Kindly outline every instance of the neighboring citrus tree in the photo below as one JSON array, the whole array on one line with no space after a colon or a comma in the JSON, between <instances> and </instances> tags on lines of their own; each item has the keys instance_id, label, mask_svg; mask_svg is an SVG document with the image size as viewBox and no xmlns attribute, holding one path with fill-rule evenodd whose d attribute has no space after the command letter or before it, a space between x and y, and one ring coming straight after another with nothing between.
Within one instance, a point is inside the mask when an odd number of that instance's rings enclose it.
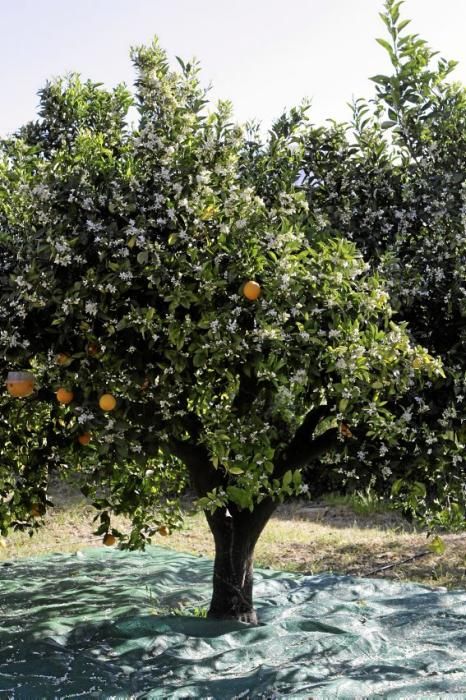
<instances>
[{"instance_id":1,"label":"neighboring citrus tree","mask_svg":"<svg viewBox=\"0 0 466 700\"><path fill-rule=\"evenodd\" d=\"M0 176L1 255L0 342L3 372L29 372L34 376L19 388L30 395L14 399L15 376L2 396L0 489L2 528L30 526L47 508L47 481L53 470L76 473L102 513L99 531L110 545L118 537L124 546L136 547L180 524L179 494L189 478L206 515L216 546L211 616L254 621L251 574L255 543L279 501L304 492L300 471L305 465L313 471L312 493L317 496L332 466L317 460L330 449L345 455L349 444L368 436L396 444L404 424L387 401L413 390L422 378L441 375L439 363L410 342L405 328L392 322L388 294L351 242L318 223L297 184L306 136L305 106L278 120L265 143L252 142L251 134L232 124L229 104L221 103L209 113L196 65L182 63L180 72L171 71L164 52L155 44L132 53L138 73L136 101L140 121L134 131L126 126L131 97L122 86L111 92L76 77L48 84L41 94L40 119L3 143ZM135 526L128 537L111 527L111 512L129 513ZM340 462L333 471L339 479L346 477Z\"/></svg>"},{"instance_id":2,"label":"neighboring citrus tree","mask_svg":"<svg viewBox=\"0 0 466 700\"><path fill-rule=\"evenodd\" d=\"M384 277L397 319L406 320L415 339L443 361L448 380L426 384L419 390L397 398L398 408L404 412L406 425L403 439L382 449L368 441L356 448L354 456L360 472L365 461L368 475L375 487L375 476L382 469L390 471L395 495L411 509L425 515L427 501L432 522L463 527L466 503L464 449L466 442L466 284L466 188L466 91L462 85L447 81L456 62L437 59L425 41L407 30L408 21L400 16L400 2L387 0L382 18L389 35L378 42L387 50L394 71L389 75L375 75L376 95L372 101L357 100L353 106L353 124L310 129L307 133L302 179L312 213L356 243L370 265Z\"/></svg>"}]
</instances>

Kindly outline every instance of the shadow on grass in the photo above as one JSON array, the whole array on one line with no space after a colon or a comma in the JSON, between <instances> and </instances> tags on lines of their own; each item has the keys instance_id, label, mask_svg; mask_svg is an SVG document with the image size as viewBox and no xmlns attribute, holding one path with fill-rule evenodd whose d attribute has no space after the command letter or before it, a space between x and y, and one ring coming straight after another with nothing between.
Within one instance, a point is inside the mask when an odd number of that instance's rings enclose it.
<instances>
[{"instance_id":1,"label":"shadow on grass","mask_svg":"<svg viewBox=\"0 0 466 700\"><path fill-rule=\"evenodd\" d=\"M334 528L347 529L355 526L360 529L378 529L384 531L395 531L401 533L422 533L423 529L405 518L400 512L386 508L379 511L357 513L348 504L328 503L321 501L299 501L286 503L276 510L273 517L279 520L300 520L308 522L312 522Z\"/></svg>"}]
</instances>

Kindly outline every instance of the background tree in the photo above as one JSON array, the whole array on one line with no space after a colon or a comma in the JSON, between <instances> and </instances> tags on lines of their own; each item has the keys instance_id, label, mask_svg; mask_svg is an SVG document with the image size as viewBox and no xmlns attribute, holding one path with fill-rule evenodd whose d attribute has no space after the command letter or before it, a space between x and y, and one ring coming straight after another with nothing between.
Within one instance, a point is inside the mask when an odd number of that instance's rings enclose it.
<instances>
[{"instance_id":1,"label":"background tree","mask_svg":"<svg viewBox=\"0 0 466 700\"><path fill-rule=\"evenodd\" d=\"M466 395L465 310L466 247L465 224L466 122L466 94L464 86L447 81L456 63L439 58L420 37L407 31L409 21L400 17L400 2L388 0L381 16L389 36L378 40L390 57L393 69L392 74L373 76L376 88L374 100L355 100L352 124L309 130L304 159L304 183L311 211L357 244L372 268L384 277L397 318L406 321L415 339L443 361L447 375L446 381L425 384L423 390L407 394L397 407L406 418L404 437L395 447L367 443L358 447L354 460L366 462L369 479L373 478L373 463L392 471L393 491L415 510L422 501L422 514L426 515L425 502L429 502L432 522L463 527L466 500L463 457L466 435L464 399Z\"/></svg>"},{"instance_id":2,"label":"background tree","mask_svg":"<svg viewBox=\"0 0 466 700\"><path fill-rule=\"evenodd\" d=\"M124 546L135 547L180 524L178 497L185 480L190 479L212 530L216 548L210 616L255 620L252 598L252 564L255 543L278 502L303 490L300 471L304 465L312 470L312 493L317 495L330 466L317 459L331 448L345 454L349 442L368 433L392 442L398 440L399 420L386 401L410 391L422 376L438 377L441 367L424 349L411 345L405 328L392 322L387 292L352 244L310 217L305 194L296 184L301 167L306 130L305 107L279 119L264 144L231 122L230 106L223 102L208 112L196 65L180 62L180 72L171 71L165 54L156 43L134 50L139 125L129 130L126 119L131 97L122 86L111 92L75 76L49 84L41 94L40 119L3 144L0 189L3 267L0 311L3 370L32 370L37 386L30 398L2 397L1 453L2 527L28 527L47 507L46 484L51 471L73 469L100 510L100 534L119 538ZM128 537L111 528L110 512L129 513L135 527ZM334 473L344 478L339 464Z\"/></svg>"}]
</instances>

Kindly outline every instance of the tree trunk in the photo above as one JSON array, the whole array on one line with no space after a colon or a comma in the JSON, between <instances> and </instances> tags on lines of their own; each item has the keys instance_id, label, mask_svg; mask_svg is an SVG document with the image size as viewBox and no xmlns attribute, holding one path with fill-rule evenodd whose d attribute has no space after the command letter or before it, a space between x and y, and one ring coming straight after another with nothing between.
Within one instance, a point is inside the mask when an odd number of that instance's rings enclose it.
<instances>
[{"instance_id":1,"label":"tree trunk","mask_svg":"<svg viewBox=\"0 0 466 700\"><path fill-rule=\"evenodd\" d=\"M226 508L217 509L214 513L205 513L207 520L215 541L215 555L212 598L208 616L217 619L235 619L257 625L257 618L253 604L253 561L255 545L264 527L278 504L270 498L266 498L251 512L231 504ZM203 426L196 427L199 420L195 417L191 426L187 427L188 433L192 427L192 443L171 439L169 445L170 451L183 461L187 466L195 492L200 497L219 487L225 488L227 475L222 469L214 468L204 444L195 444ZM287 463L285 459L277 471L277 478L284 473Z\"/></svg>"},{"instance_id":2,"label":"tree trunk","mask_svg":"<svg viewBox=\"0 0 466 700\"><path fill-rule=\"evenodd\" d=\"M255 545L266 523L277 505L268 499L257 506L252 513L247 510L239 510L231 505L228 512L224 509L219 509L215 513L206 515L215 543L215 556L213 580L213 594L208 616L217 619L234 619L257 625L257 617L253 603L253 561Z\"/></svg>"}]
</instances>

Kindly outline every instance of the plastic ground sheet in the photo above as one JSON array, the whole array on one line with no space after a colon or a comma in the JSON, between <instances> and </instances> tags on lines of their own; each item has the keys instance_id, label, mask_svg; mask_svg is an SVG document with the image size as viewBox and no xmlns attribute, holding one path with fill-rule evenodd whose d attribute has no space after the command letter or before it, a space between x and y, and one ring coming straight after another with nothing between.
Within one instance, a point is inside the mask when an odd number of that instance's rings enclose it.
<instances>
[{"instance_id":1,"label":"plastic ground sheet","mask_svg":"<svg viewBox=\"0 0 466 700\"><path fill-rule=\"evenodd\" d=\"M259 569L255 575L255 600L261 625L254 627L235 622L215 622L198 616L208 605L211 587L212 561L153 546L143 553L130 553L105 548L89 549L77 554L24 559L0 564L0 698L26 699L53 698L209 698L221 700L257 698L432 698L437 697L466 698L466 591L449 592L384 580L361 579L331 575L302 576Z\"/></svg>"}]
</instances>

